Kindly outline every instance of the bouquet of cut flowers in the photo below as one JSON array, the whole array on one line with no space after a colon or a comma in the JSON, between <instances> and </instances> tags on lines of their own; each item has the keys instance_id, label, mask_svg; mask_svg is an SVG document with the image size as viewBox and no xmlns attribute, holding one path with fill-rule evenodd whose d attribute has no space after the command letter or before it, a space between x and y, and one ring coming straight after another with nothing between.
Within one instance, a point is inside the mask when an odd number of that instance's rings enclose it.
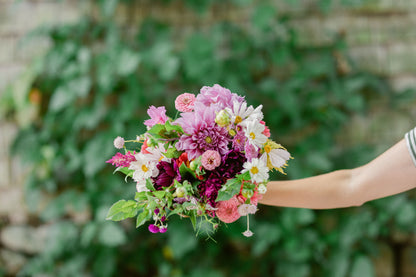
<instances>
[{"instance_id":1,"label":"bouquet of cut flowers","mask_svg":"<svg viewBox=\"0 0 416 277\"><path fill-rule=\"evenodd\" d=\"M249 229L249 215L256 213L258 201L266 191L270 170L277 170L283 173L283 169L291 157L289 153L284 147L270 139L270 131L263 120L262 106L254 107L248 105L244 98L217 84L211 87L204 86L198 95L183 93L176 98L175 107L181 115L174 119L167 116L165 107L150 106L147 112L150 118L144 122L148 131L131 141L118 136L114 141L114 146L118 149L124 149L124 153L118 153L107 161L117 167L116 171L120 171L135 181L137 191L134 200L121 200L112 205L106 219L117 221L131 217L137 217L136 228L151 220L148 228L151 233L164 233L167 229L169 217L176 214L191 220L195 230L199 230L198 226L209 225L214 230L218 228L220 222L231 223L243 216L247 216L247 229L243 234L250 237L253 233ZM128 148L126 144L134 145Z\"/></svg>"}]
</instances>

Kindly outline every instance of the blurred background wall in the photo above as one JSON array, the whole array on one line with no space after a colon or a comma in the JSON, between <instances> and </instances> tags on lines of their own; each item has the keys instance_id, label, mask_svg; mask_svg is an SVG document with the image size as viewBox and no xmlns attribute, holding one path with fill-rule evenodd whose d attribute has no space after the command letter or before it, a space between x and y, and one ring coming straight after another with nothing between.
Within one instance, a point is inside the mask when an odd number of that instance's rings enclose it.
<instances>
[{"instance_id":1,"label":"blurred background wall","mask_svg":"<svg viewBox=\"0 0 416 277\"><path fill-rule=\"evenodd\" d=\"M302 168L308 166L301 162L289 172L289 178L302 177L335 169L339 166L357 166L373 157L401 138L415 123L416 113L413 89L416 85L416 1L375 0L337 1L281 1L273 4L276 10L269 15L267 1L233 1L221 3L212 0L202 5L199 1L124 1L117 7L117 1L16 1L0 0L0 95L5 98L0 126L0 276L13 276L19 272L24 276L45 273L49 276L74 276L81 273L87 276L166 276L198 276L202 271L193 270L179 261L198 251L211 249L208 260L225 249L231 253L242 251L247 256L254 255L266 264L260 272L278 276L416 276L416 246L414 220L416 216L414 198L411 193L359 210L346 210L346 215L358 218L357 213L370 214L368 219L357 220L350 225L333 221L333 217L345 217L331 212L298 212L293 209L278 210L283 221L295 220L293 230L328 229L316 233L300 232L299 236L311 236L321 243L313 246L295 240L296 247L310 247L316 251L301 257L283 258L282 263L288 267L274 265L287 252L271 255L281 249L297 252L283 243L286 226L272 227L270 214L275 213L278 208L266 210L263 223L259 222L259 228L281 228L279 235L273 233L269 239L253 242L254 247L235 238L234 228L219 235L218 243L209 247L203 238L177 253L171 250L175 240L186 240L193 234L173 235L162 243L146 236L147 244L140 244L132 226L125 223L123 230L89 224L105 212L88 204L94 197L81 198L81 209L67 208L57 214L41 215L56 196L60 199L53 207L68 205L59 196L65 190L59 188L59 183L85 183L86 191L95 185L91 180L93 174L103 174L100 166L90 174L70 170L51 187L34 184L27 180L33 169L40 171L35 162L21 163L26 158L10 152L17 136L24 136L27 129L42 130L42 117L47 118L48 108L35 106L55 90L54 85L42 85L46 75L40 68L30 71L58 40L66 35L64 30L54 33L46 27L77 24L84 15L97 21L111 20L125 32L113 39L121 40L138 30L143 21L145 27L156 29L152 32L143 31L144 36L157 36L157 32L166 33L166 28L156 28L145 20L150 18L158 24L171 26L175 37L183 38L200 31L210 40L210 28L222 22L233 24L243 29L261 28L260 40L268 39L267 32L279 32L278 28L269 28L267 21L269 17L279 17L280 31L296 33L293 39L296 48L290 56L295 61L306 52L328 48L339 38L342 42L341 51L327 50L341 75L350 73L374 76L372 92L379 87L385 94L364 92L360 103L348 113L339 130L332 134L337 145L316 158L323 166L302 172ZM159 75L172 100L174 93L207 85L201 82L221 82L232 87L233 79L196 77L186 71L186 56L183 62L184 70L174 68L173 76ZM308 154L307 144L300 145L316 126L316 122L309 125L293 124L293 129L283 132L282 139L303 161ZM119 259L134 251L128 247L132 239L143 252L153 246L159 253L149 266L137 269L128 260L124 263ZM231 268L247 261L248 257L234 260L228 265L211 266L216 262L204 263L206 276L233 276ZM262 82L262 77L254 77L250 87L249 100L263 100L270 96L255 91L261 87L265 92L268 82ZM67 252L47 243L49 237L55 237L55 241L85 240L80 247ZM350 249L347 254L339 250L340 245L322 237L335 236L339 241L344 231L358 234L343 246ZM64 220L74 221L74 235L57 231L55 224ZM348 162L331 163L326 160L352 148ZM356 230L368 228L367 222L379 221L374 236ZM172 47L176 49L188 43L191 51L196 51L188 40L178 39ZM161 103L162 92L155 97L143 100L142 110L153 100ZM46 26L43 34L27 37L28 33L40 26ZM77 253L92 245L96 250L77 259ZM112 259L112 265L105 274L97 268ZM152 48L156 40L150 39L139 47L130 49ZM39 194L37 204L27 204L28 195ZM28 140L24 142L28 148L41 146L38 142ZM113 87L114 95L127 86L127 82ZM58 155L43 147L37 155ZM107 135L108 143L103 147L111 149L113 131ZM99 242L93 243L87 232L99 236ZM84 188L77 187L76 195L68 201L75 201ZM180 224L171 228L171 232L184 232ZM252 51L264 51L268 46L254 46ZM256 276L252 269L246 269L247 276ZM387 205L392 209L386 214L380 215ZM86 178L70 178L78 174L86 174ZM123 180L114 177L112 187ZM96 228L107 229L106 233L100 235ZM111 202L110 196L102 206L107 207ZM87 151L88 145L74 144ZM40 183L46 184L49 179L42 177ZM178 54L177 62L182 63L182 54ZM47 164L43 168L47 171L54 166ZM118 73L123 78L132 72ZM370 145L373 150L367 151L363 145ZM132 85L152 87L138 82ZM267 237L268 231L256 231ZM315 59L310 62L320 64L321 60ZM127 194L115 189L119 196ZM211 39L218 42L218 33ZM175 76L184 81L174 82ZM335 232L330 224L338 226ZM144 117L142 111L136 118ZM96 163L104 163L104 157ZM116 236L117 243L110 242ZM364 246L356 241L364 240ZM387 231L390 224L396 225ZM98 253L97 259L90 258Z\"/></svg>"}]
</instances>

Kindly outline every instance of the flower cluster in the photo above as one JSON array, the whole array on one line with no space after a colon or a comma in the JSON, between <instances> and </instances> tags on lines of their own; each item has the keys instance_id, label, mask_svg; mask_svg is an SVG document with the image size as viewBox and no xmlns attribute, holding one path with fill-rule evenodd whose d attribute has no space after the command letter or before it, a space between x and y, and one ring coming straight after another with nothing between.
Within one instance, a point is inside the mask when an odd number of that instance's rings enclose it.
<instances>
[{"instance_id":1,"label":"flower cluster","mask_svg":"<svg viewBox=\"0 0 416 277\"><path fill-rule=\"evenodd\" d=\"M135 181L137 191L135 200L120 200L110 208L107 218L113 220L120 220L130 217L137 217L137 227L151 220L152 222L148 227L152 233L166 232L168 218L175 214L190 218L195 228L202 222L210 222L215 230L218 226L218 220L227 223L234 222L242 216L247 216L247 225L249 215L256 213L258 200L266 193L270 169L282 172L291 156L285 148L270 139L270 131L263 119L262 106L254 107L248 105L244 98L217 84L211 87L204 86L198 95L187 93L179 95L175 101L175 107L180 113L180 117L173 119L167 116L165 107L157 107L151 106L148 110L149 119L144 122L147 127L147 132L139 136L134 140L126 140L118 136L114 141L114 146L119 149L125 149L125 154L118 153L108 161L117 167L116 171L120 171ZM140 143L141 147L127 148L129 143ZM243 234L250 237L253 233L248 228Z\"/></svg>"}]
</instances>

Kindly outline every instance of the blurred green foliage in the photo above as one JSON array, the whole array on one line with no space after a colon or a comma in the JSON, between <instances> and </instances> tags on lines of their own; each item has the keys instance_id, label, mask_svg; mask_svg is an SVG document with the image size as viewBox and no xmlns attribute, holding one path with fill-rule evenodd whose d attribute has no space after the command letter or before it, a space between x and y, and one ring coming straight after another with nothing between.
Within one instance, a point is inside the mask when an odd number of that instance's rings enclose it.
<instances>
[{"instance_id":1,"label":"blurred green foliage","mask_svg":"<svg viewBox=\"0 0 416 277\"><path fill-rule=\"evenodd\" d=\"M164 105L173 112L175 96L185 91L196 93L201 86L218 83L246 97L252 105L264 104L265 118L272 131L272 137L286 146L295 158L288 167L288 178L300 178L340 168L360 165L374 156L373 147L362 145L347 148L336 145L336 137L353 114L369 112L371 99L383 97L395 103L399 98L382 78L356 68L348 59L348 50L341 36L334 35L332 44L321 46L299 46L296 31L290 27L290 16L281 14L269 1L234 0L229 3L217 0L204 1L186 0L184 5L202 14L214 5L218 8L250 8L251 20L242 24L214 20L209 27L194 27L184 35L178 27L147 17L137 27L123 28L114 22L114 11L120 3L115 0L95 0L101 15L95 18L86 16L75 23L41 28L34 33L49 38L51 46L46 55L36 60L26 73L10 87L2 101L3 109L19 123L20 129L13 149L30 168L25 189L27 202L33 211L39 211L38 223L51 225L50 241L42 253L33 257L21 273L21 277L44 273L54 276L287 276L293 277L314 276L374 276L374 269L370 257L377 255L379 240L388 241L394 231L413 233L416 216L416 203L404 195L379 200L358 208L323 211L262 206L260 211L253 219L252 228L255 235L248 239L241 235L245 220L221 228L215 236L216 243L194 235L190 225L178 219L170 222L168 233L161 235L150 234L145 228L135 229L131 220L120 224L104 221L109 206L120 198L134 199L135 184L125 183L121 175L113 174L113 168L104 162L116 152L111 143L118 134L130 139L144 131L143 123L148 105ZM331 1L319 1L322 12L329 12ZM174 1L155 1L155 5L163 5ZM133 5L133 1L122 1L125 6Z\"/></svg>"}]
</instances>

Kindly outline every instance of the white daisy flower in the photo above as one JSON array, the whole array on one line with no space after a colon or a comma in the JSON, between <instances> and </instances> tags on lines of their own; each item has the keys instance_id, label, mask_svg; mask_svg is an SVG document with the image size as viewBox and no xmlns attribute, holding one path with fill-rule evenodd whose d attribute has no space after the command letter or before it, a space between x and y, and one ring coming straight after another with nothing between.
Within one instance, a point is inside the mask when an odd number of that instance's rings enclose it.
<instances>
[{"instance_id":1,"label":"white daisy flower","mask_svg":"<svg viewBox=\"0 0 416 277\"><path fill-rule=\"evenodd\" d=\"M249 171L251 179L251 181L258 183L266 182L269 177L268 171L269 171L268 167L267 166L264 162L257 158L253 158L250 162L246 162L243 164L243 168L242 173Z\"/></svg>"},{"instance_id":2,"label":"white daisy flower","mask_svg":"<svg viewBox=\"0 0 416 277\"><path fill-rule=\"evenodd\" d=\"M258 188L258 192L261 194L265 194L267 192L267 188L264 184L260 184Z\"/></svg>"},{"instance_id":3,"label":"white daisy flower","mask_svg":"<svg viewBox=\"0 0 416 277\"><path fill-rule=\"evenodd\" d=\"M146 159L156 162L158 162L162 160L167 161L167 159L164 155L166 152L165 148L163 143L159 143L156 147L150 147L146 148L146 151L150 152L150 154L143 154L146 155Z\"/></svg>"},{"instance_id":4,"label":"white daisy flower","mask_svg":"<svg viewBox=\"0 0 416 277\"><path fill-rule=\"evenodd\" d=\"M146 179L141 179L143 180L137 181L136 188L137 192L149 191L146 186Z\"/></svg>"},{"instance_id":5,"label":"white daisy flower","mask_svg":"<svg viewBox=\"0 0 416 277\"><path fill-rule=\"evenodd\" d=\"M142 182L143 179L147 179L152 177L156 177L159 173L159 171L156 166L157 162L152 160L150 155L140 153L135 155L136 161L132 162L131 163L129 169L134 170L133 175L133 179L137 182Z\"/></svg>"},{"instance_id":6,"label":"white daisy flower","mask_svg":"<svg viewBox=\"0 0 416 277\"><path fill-rule=\"evenodd\" d=\"M262 109L262 105L258 106L255 110L251 105L247 108L247 104L244 100L244 102L233 101L233 106L232 108L228 108L224 109L231 115L231 122L235 124L236 125L242 123L245 119L252 120L261 121L263 118L263 114L261 110Z\"/></svg>"},{"instance_id":7,"label":"white daisy flower","mask_svg":"<svg viewBox=\"0 0 416 277\"><path fill-rule=\"evenodd\" d=\"M264 163L266 163L269 169L276 169L282 172L282 168L287 164L287 162L291 157L290 153L279 144L276 143L270 140L268 140L263 149L264 152L260 158Z\"/></svg>"},{"instance_id":8,"label":"white daisy flower","mask_svg":"<svg viewBox=\"0 0 416 277\"><path fill-rule=\"evenodd\" d=\"M255 146L255 147L262 148L265 143L267 142L268 138L262 133L265 129L265 125L261 124L259 121L255 120L249 120L251 121L246 120L248 121L244 121L243 127L245 128L244 132L246 137L247 137L249 143Z\"/></svg>"},{"instance_id":9,"label":"white daisy flower","mask_svg":"<svg viewBox=\"0 0 416 277\"><path fill-rule=\"evenodd\" d=\"M268 160L270 162L274 169L275 168L280 168L286 164L290 157L290 153L287 150L283 149L269 149L271 148L266 149L266 145L265 150L265 151L260 158L263 162L267 164Z\"/></svg>"}]
</instances>

